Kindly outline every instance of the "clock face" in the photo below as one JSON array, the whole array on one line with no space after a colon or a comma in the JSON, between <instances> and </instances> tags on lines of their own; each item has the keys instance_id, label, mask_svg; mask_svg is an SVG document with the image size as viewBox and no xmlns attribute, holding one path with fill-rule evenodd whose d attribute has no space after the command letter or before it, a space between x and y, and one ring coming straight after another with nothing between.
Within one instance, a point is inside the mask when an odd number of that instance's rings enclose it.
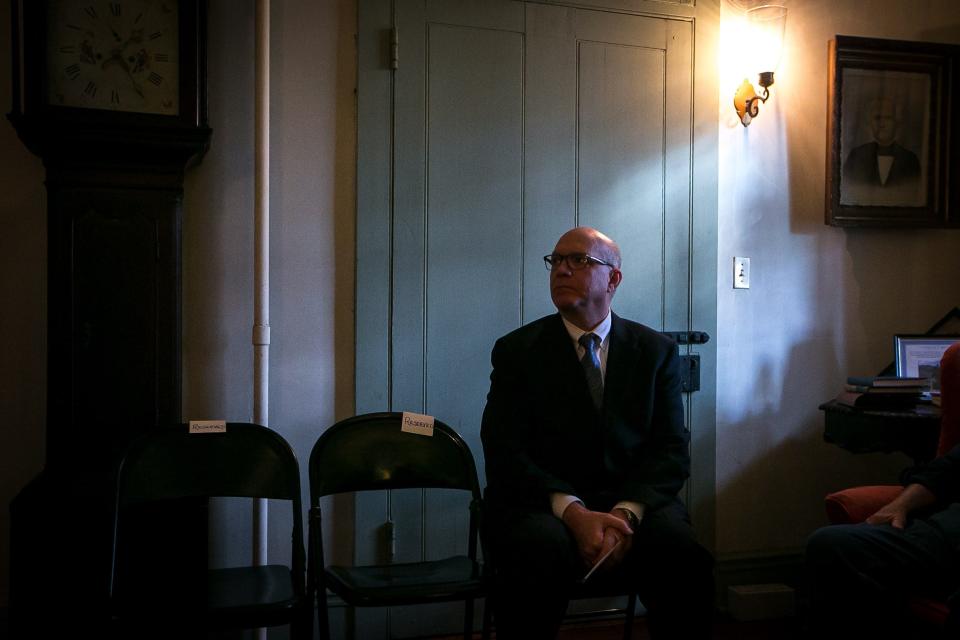
<instances>
[{"instance_id":1,"label":"clock face","mask_svg":"<svg viewBox=\"0 0 960 640\"><path fill-rule=\"evenodd\" d=\"M48 4L47 57L47 103L51 105L179 116L179 59L178 4L176 0L50 0Z\"/></svg>"}]
</instances>

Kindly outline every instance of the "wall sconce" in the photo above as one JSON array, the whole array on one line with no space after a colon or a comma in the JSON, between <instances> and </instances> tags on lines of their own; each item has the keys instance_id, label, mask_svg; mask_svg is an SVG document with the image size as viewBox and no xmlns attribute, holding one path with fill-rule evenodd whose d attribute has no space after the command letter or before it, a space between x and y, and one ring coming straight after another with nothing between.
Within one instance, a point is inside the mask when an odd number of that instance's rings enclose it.
<instances>
[{"instance_id":1,"label":"wall sconce","mask_svg":"<svg viewBox=\"0 0 960 640\"><path fill-rule=\"evenodd\" d=\"M763 5L747 10L746 15L746 41L743 54L747 59L747 67L757 71L759 85L763 91L759 96L749 80L745 78L734 95L734 105L743 126L748 126L754 117L758 116L759 102L766 102L770 95L769 87L774 84L774 74L781 57L787 10L783 5Z\"/></svg>"}]
</instances>

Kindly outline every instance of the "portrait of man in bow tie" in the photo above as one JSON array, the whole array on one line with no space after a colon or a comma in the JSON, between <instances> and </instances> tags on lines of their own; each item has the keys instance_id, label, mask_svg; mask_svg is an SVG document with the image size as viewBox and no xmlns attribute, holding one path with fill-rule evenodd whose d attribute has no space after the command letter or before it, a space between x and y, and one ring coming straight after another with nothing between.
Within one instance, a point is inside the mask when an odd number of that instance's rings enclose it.
<instances>
[{"instance_id":1,"label":"portrait of man in bow tie","mask_svg":"<svg viewBox=\"0 0 960 640\"><path fill-rule=\"evenodd\" d=\"M860 206L919 207L927 205L926 172L926 153L929 128L929 78L920 74L899 74L852 69L845 71L841 120L842 135L841 164L841 204Z\"/></svg>"},{"instance_id":2,"label":"portrait of man in bow tie","mask_svg":"<svg viewBox=\"0 0 960 640\"><path fill-rule=\"evenodd\" d=\"M867 111L867 120L874 139L855 148L847 156L843 166L843 175L845 180L874 187L895 188L905 185L915 185L921 176L921 166L917 155L896 140L902 123L902 107L889 97L881 97L871 101Z\"/></svg>"}]
</instances>

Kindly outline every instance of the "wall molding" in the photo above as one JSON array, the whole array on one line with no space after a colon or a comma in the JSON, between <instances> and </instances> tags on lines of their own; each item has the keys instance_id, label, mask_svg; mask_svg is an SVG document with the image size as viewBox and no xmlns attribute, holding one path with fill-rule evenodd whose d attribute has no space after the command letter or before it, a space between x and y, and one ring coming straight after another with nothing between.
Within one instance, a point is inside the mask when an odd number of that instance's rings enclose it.
<instances>
[{"instance_id":1,"label":"wall molding","mask_svg":"<svg viewBox=\"0 0 960 640\"><path fill-rule=\"evenodd\" d=\"M738 585L778 583L786 584L796 590L798 610L806 592L803 549L787 549L768 552L754 552L719 554L716 559L716 583L718 608L725 612L727 608L727 587Z\"/></svg>"}]
</instances>

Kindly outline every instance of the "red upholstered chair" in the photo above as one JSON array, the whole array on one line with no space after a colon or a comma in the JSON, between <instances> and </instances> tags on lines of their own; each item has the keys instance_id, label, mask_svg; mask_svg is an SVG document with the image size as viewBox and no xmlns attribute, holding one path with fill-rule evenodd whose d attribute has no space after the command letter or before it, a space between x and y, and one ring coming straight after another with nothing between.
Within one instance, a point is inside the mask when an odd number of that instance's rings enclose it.
<instances>
[{"instance_id":1,"label":"red upholstered chair","mask_svg":"<svg viewBox=\"0 0 960 640\"><path fill-rule=\"evenodd\" d=\"M903 489L898 485L856 487L828 494L825 499L826 512L831 523L837 524L861 523L881 507L895 498ZM937 451L938 456L944 454L960 442L960 342L946 349L941 361L941 427ZM914 596L908 603L913 615L937 626L944 626L949 612L947 602Z\"/></svg>"}]
</instances>

